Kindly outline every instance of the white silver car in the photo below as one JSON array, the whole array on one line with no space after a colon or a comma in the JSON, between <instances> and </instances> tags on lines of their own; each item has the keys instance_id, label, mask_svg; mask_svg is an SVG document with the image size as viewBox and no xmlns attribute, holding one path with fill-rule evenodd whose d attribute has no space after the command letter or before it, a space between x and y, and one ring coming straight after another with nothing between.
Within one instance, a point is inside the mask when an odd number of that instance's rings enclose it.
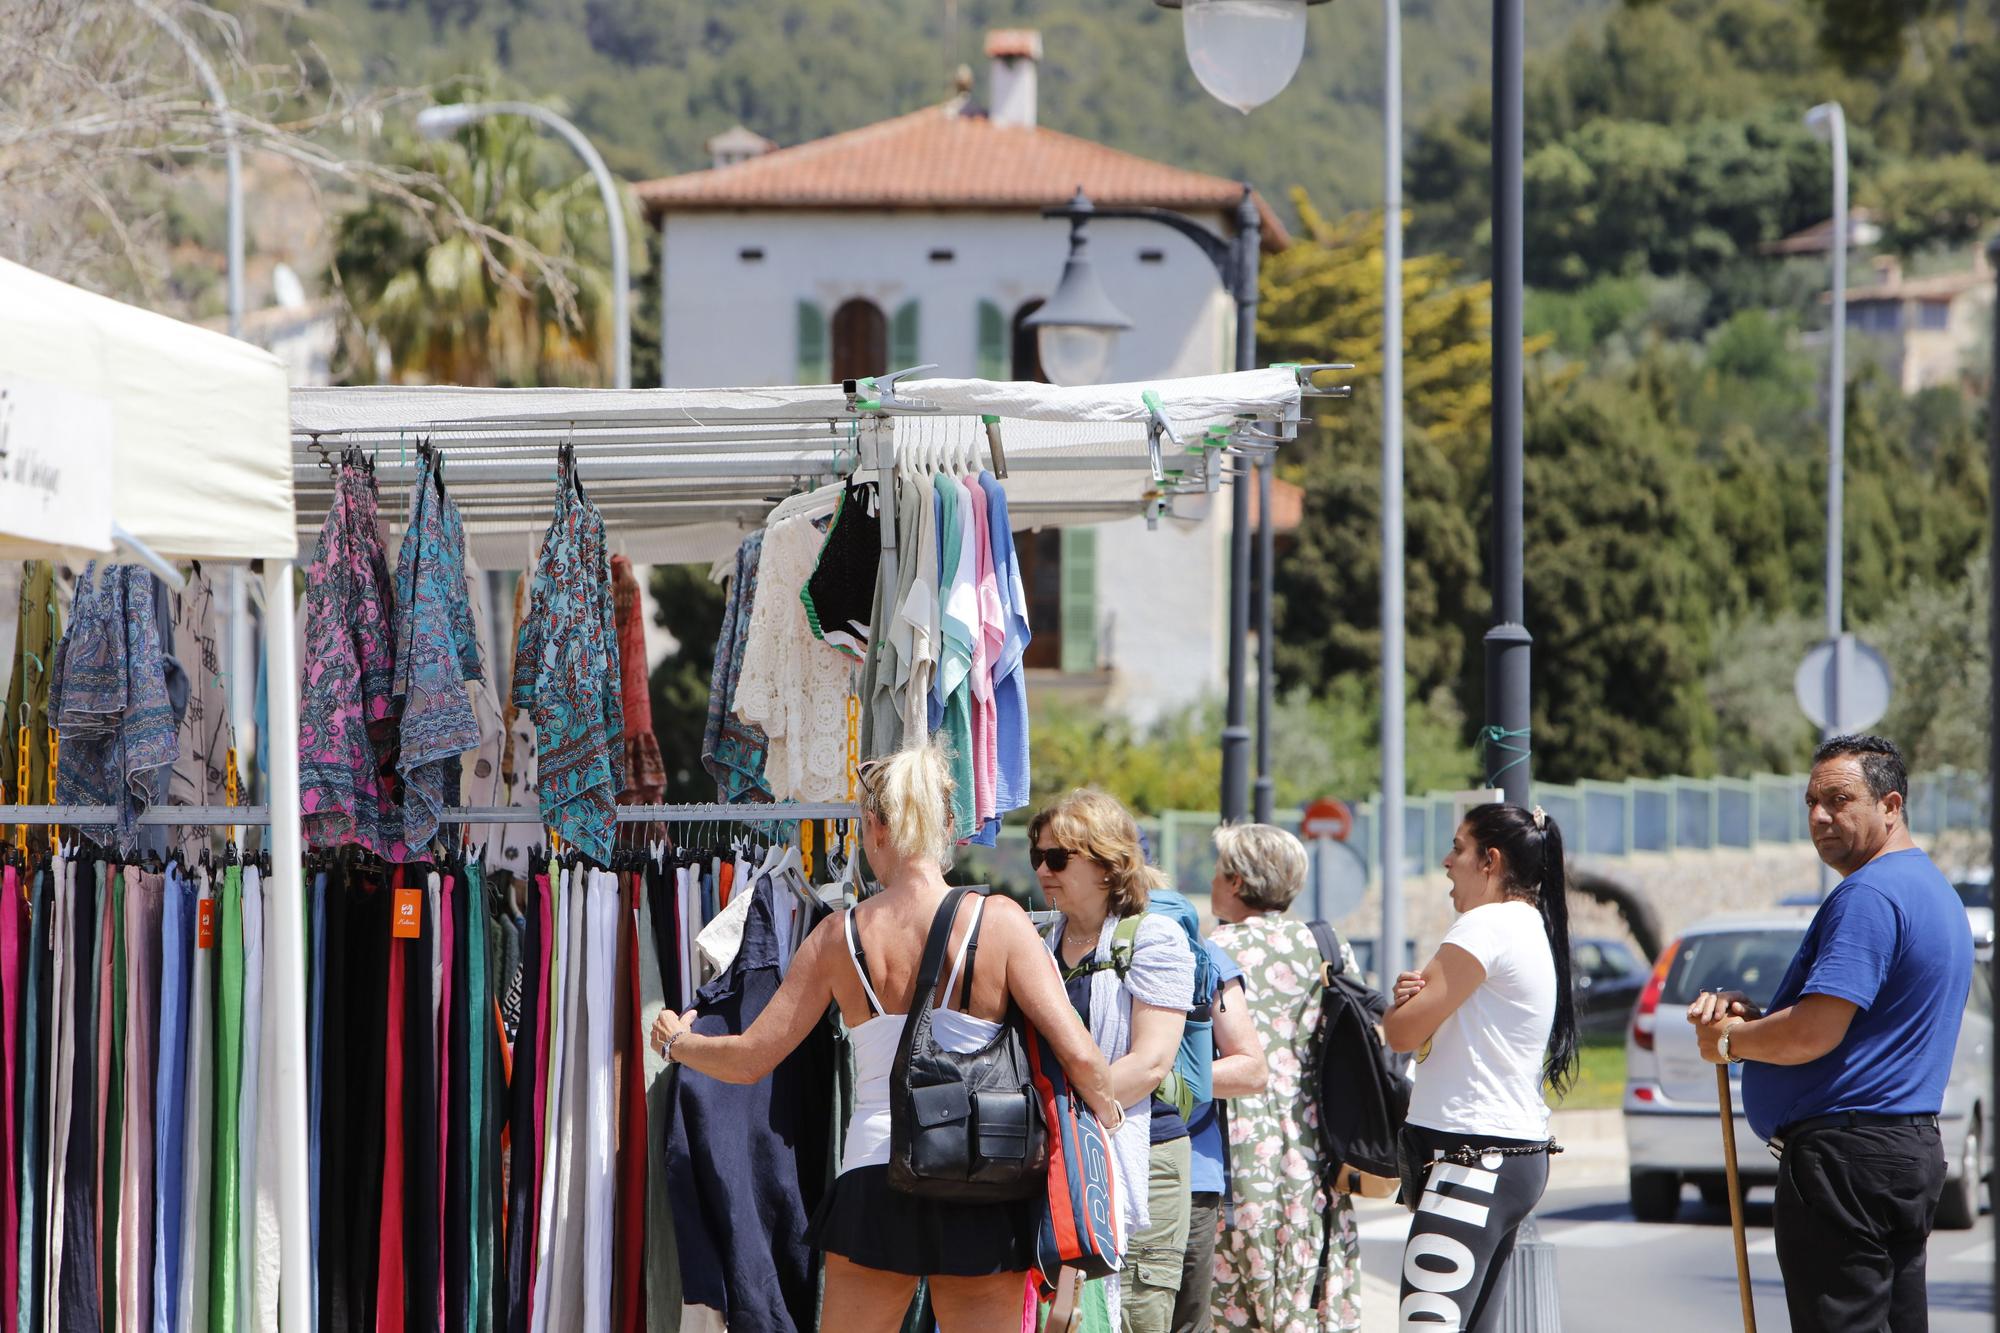
<instances>
[{"instance_id":1,"label":"white silver car","mask_svg":"<svg viewBox=\"0 0 2000 1333\"><path fill-rule=\"evenodd\" d=\"M1634 1011L1626 1042L1628 1076L1623 1107L1630 1168L1631 1208L1640 1221L1670 1221L1679 1212L1684 1184L1693 1184L1711 1207L1728 1202L1714 1067L1700 1059L1694 1028L1685 1019L1685 1007L1703 990L1740 990L1761 1006L1768 1005L1803 938L1815 907L1711 917L1690 928L1663 952ZM1982 1184L1991 1166L1993 1004L1989 970L1977 965L1939 1123L1947 1157L1947 1181L1935 1222L1940 1229L1970 1229L1979 1214ZM1778 1164L1742 1116L1741 1066L1731 1067L1740 1175L1746 1188L1776 1183Z\"/></svg>"}]
</instances>

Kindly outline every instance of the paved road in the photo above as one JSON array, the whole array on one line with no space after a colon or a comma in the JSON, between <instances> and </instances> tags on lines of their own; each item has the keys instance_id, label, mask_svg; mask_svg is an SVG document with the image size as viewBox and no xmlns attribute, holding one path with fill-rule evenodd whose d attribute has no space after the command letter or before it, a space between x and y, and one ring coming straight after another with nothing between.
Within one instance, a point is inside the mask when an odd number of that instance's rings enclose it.
<instances>
[{"instance_id":1,"label":"paved road","mask_svg":"<svg viewBox=\"0 0 2000 1333\"><path fill-rule=\"evenodd\" d=\"M1677 1333L1736 1329L1740 1320L1728 1210L1708 1209L1688 1190L1680 1220L1672 1224L1637 1223L1631 1218L1623 1186L1596 1185L1552 1190L1538 1211L1543 1237L1555 1245L1565 1333ZM1993 1327L1994 1220L1989 1213L1972 1232L1936 1232L1930 1246L1928 1271L1933 1333L1988 1333ZM1788 1326L1771 1230L1770 1190L1753 1192L1748 1213L1750 1255L1760 1333L1784 1333ZM1369 1277L1367 1306L1383 1306L1397 1276L1408 1215L1371 1206L1361 1217L1364 1273ZM1364 1329L1394 1329L1393 1311L1366 1307Z\"/></svg>"}]
</instances>

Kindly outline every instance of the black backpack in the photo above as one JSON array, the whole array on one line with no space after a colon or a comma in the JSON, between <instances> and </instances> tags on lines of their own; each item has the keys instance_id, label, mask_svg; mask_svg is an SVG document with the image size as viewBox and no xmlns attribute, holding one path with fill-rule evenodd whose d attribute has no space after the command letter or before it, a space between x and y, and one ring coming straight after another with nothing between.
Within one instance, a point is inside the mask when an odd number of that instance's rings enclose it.
<instances>
[{"instance_id":1,"label":"black backpack","mask_svg":"<svg viewBox=\"0 0 2000 1333\"><path fill-rule=\"evenodd\" d=\"M1005 1202L1041 1196L1047 1187L1048 1142L1039 1095L1033 1084L1021 1014L1014 1008L992 1041L976 1052L956 1053L938 1046L933 1031L937 986L960 902L969 889L951 889L933 919L890 1083L891 1149L888 1176L890 1187L916 1196L962 1203ZM960 1002L970 993L982 916L968 945Z\"/></svg>"},{"instance_id":2,"label":"black backpack","mask_svg":"<svg viewBox=\"0 0 2000 1333\"><path fill-rule=\"evenodd\" d=\"M1397 1143L1407 1115L1412 1087L1404 1059L1387 1050L1377 1029L1388 1008L1386 998L1344 967L1340 938L1329 924L1316 920L1309 924L1323 961L1324 975L1319 1061L1309 1092L1316 1109L1323 1161L1329 1174L1344 1165L1378 1176L1394 1178L1400 1174Z\"/></svg>"}]
</instances>

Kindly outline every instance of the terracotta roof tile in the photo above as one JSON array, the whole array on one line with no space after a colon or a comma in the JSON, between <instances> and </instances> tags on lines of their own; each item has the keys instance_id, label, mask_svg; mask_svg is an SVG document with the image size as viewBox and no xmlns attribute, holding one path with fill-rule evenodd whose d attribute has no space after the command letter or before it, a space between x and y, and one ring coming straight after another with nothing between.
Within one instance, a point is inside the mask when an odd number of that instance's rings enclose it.
<instances>
[{"instance_id":1,"label":"terracotta roof tile","mask_svg":"<svg viewBox=\"0 0 2000 1333\"><path fill-rule=\"evenodd\" d=\"M723 167L640 183L635 189L650 218L673 212L773 209L866 210L1030 210L1066 202L1079 185L1101 206L1153 206L1203 212L1227 211L1240 199L1241 185L1228 179L1160 163L1047 128L996 125L982 116L959 114L947 103ZM1265 250L1281 250L1290 243L1288 231L1259 194Z\"/></svg>"}]
</instances>

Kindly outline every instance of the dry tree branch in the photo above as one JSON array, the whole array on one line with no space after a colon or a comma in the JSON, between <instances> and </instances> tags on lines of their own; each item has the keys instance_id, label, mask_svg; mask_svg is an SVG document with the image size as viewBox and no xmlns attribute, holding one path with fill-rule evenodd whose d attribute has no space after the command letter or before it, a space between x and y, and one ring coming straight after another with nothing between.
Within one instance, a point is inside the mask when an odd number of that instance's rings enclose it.
<instances>
[{"instance_id":1,"label":"dry tree branch","mask_svg":"<svg viewBox=\"0 0 2000 1333\"><path fill-rule=\"evenodd\" d=\"M144 201L188 165L220 162L227 144L218 116L180 46L131 0L0 0L0 255L100 289L153 297L168 266L166 240ZM242 16L199 0L150 0L199 43L230 92L232 124L241 150L291 163L323 203L325 186L387 198L408 211L433 239L446 230L462 233L476 246L494 282L524 299L537 284L551 294L562 319L581 324L576 285L565 263L471 215L432 171L370 160L354 146L385 117L430 100L422 90L351 91L332 78L317 47L309 42L287 52L284 64L258 64L249 27L264 21L279 23L307 12L291 0L244 0Z\"/></svg>"}]
</instances>

